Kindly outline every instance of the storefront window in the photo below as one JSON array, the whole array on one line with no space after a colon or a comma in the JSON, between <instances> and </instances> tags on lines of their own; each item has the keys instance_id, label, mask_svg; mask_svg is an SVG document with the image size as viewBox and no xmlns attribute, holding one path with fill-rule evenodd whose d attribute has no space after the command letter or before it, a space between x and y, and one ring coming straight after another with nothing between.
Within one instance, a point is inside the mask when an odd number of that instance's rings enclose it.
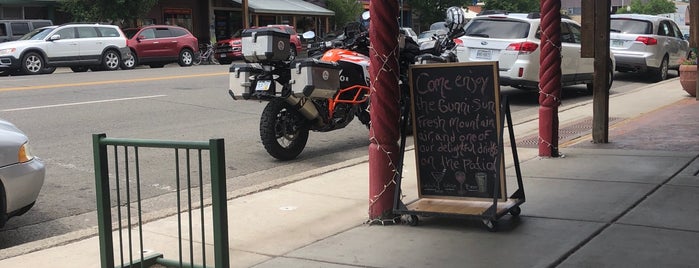
<instances>
[{"instance_id":1,"label":"storefront window","mask_svg":"<svg viewBox=\"0 0 699 268\"><path fill-rule=\"evenodd\" d=\"M192 14L192 10L183 8L163 8L164 18L165 24L179 26L187 29L191 32L193 31Z\"/></svg>"},{"instance_id":2,"label":"storefront window","mask_svg":"<svg viewBox=\"0 0 699 268\"><path fill-rule=\"evenodd\" d=\"M4 19L23 19L22 14L22 8L20 7L2 7L2 15Z\"/></svg>"},{"instance_id":3,"label":"storefront window","mask_svg":"<svg viewBox=\"0 0 699 268\"><path fill-rule=\"evenodd\" d=\"M258 21L259 21L259 25L257 26L264 26L272 24L277 24L276 21L276 17L274 16L259 16Z\"/></svg>"},{"instance_id":4,"label":"storefront window","mask_svg":"<svg viewBox=\"0 0 699 268\"><path fill-rule=\"evenodd\" d=\"M215 26L216 36L217 40L221 40L230 38L235 33L243 27L242 22L242 12L240 11L214 10L215 18Z\"/></svg>"},{"instance_id":5,"label":"storefront window","mask_svg":"<svg viewBox=\"0 0 699 268\"><path fill-rule=\"evenodd\" d=\"M47 7L25 7L24 12L24 18L27 19L46 19L48 16L48 11Z\"/></svg>"}]
</instances>

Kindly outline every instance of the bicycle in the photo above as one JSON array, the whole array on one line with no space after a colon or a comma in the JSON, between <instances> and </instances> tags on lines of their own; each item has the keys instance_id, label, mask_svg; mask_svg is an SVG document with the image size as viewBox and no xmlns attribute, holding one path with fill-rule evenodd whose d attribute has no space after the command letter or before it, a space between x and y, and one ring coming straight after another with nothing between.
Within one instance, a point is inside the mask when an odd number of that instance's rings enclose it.
<instances>
[{"instance_id":1,"label":"bicycle","mask_svg":"<svg viewBox=\"0 0 699 268\"><path fill-rule=\"evenodd\" d=\"M207 64L219 64L219 63L215 58L214 56L215 52L214 45L211 43L206 43L208 44L204 44L200 45L200 48L193 62L194 65Z\"/></svg>"}]
</instances>

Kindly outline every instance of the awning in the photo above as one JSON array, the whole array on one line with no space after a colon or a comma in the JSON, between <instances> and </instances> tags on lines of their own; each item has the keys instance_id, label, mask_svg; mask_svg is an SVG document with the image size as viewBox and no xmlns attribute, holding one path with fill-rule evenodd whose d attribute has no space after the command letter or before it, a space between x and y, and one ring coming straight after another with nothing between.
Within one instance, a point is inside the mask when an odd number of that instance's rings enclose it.
<instances>
[{"instance_id":1,"label":"awning","mask_svg":"<svg viewBox=\"0 0 699 268\"><path fill-rule=\"evenodd\" d=\"M319 16L333 16L336 14L332 11L302 0L248 0L248 8L255 13L276 14L302 15ZM237 3L242 4L242 0L231 0Z\"/></svg>"}]
</instances>

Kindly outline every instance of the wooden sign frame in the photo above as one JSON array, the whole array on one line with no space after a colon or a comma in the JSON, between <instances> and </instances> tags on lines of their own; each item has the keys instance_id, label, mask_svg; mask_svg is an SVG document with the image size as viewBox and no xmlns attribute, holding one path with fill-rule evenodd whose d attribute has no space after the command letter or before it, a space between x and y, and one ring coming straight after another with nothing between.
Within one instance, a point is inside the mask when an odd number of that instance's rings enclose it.
<instances>
[{"instance_id":1,"label":"wooden sign frame","mask_svg":"<svg viewBox=\"0 0 699 268\"><path fill-rule=\"evenodd\" d=\"M418 198L460 200L491 201L495 198L502 201L507 200L506 182L503 144L503 132L504 118L501 111L500 91L497 62L468 62L464 63L445 63L414 65L410 67L409 76L411 100L410 105L418 184Z\"/></svg>"}]
</instances>

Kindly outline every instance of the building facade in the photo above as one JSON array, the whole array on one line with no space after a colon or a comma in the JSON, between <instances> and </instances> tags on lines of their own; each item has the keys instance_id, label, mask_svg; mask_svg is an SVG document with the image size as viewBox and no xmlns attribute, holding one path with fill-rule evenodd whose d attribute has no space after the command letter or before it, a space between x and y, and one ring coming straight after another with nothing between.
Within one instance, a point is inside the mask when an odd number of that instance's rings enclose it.
<instances>
[{"instance_id":1,"label":"building facade","mask_svg":"<svg viewBox=\"0 0 699 268\"><path fill-rule=\"evenodd\" d=\"M136 26L152 24L167 24L181 26L190 30L200 41L224 39L243 28L243 13L242 0L160 0L137 25L120 25L124 26ZM310 30L321 32L329 31L329 19L335 13L324 8L324 1L320 0L311 1L297 0L247 0L249 14L248 18L251 26L262 26L270 24L287 24L295 26L299 32ZM60 12L60 0L0 0L0 19L50 19L56 24L71 22L71 15Z\"/></svg>"}]
</instances>

